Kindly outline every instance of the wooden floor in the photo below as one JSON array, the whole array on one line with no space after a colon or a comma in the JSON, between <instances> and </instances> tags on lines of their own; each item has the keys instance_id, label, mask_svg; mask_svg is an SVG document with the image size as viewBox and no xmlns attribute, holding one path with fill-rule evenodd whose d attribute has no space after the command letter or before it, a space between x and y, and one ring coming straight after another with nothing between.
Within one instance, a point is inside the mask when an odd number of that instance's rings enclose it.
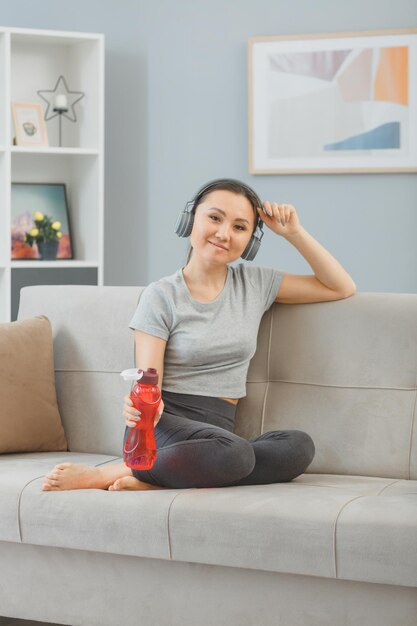
<instances>
[{"instance_id":1,"label":"wooden floor","mask_svg":"<svg viewBox=\"0 0 417 626\"><path fill-rule=\"evenodd\" d=\"M36 621L27 620L23 620L5 617L0 617L0 626L61 626L61 625Z\"/></svg>"}]
</instances>

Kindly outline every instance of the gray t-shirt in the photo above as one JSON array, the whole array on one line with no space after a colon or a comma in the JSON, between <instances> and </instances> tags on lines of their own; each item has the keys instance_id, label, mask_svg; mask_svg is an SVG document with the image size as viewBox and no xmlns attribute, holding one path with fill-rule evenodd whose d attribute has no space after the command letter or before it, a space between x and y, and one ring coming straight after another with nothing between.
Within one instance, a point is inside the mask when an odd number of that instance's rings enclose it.
<instances>
[{"instance_id":1,"label":"gray t-shirt","mask_svg":"<svg viewBox=\"0 0 417 626\"><path fill-rule=\"evenodd\" d=\"M185 281L181 268L171 275L151 283L142 291L137 308L129 324L129 328L140 330L167 341L164 359L164 369L161 389L177 393L218 397L239 398L246 396L246 379L250 361L256 350L259 325L262 317L275 300L284 272L277 269L241 263L234 267L229 265L225 286L215 300L205 303L193 299Z\"/></svg>"}]
</instances>

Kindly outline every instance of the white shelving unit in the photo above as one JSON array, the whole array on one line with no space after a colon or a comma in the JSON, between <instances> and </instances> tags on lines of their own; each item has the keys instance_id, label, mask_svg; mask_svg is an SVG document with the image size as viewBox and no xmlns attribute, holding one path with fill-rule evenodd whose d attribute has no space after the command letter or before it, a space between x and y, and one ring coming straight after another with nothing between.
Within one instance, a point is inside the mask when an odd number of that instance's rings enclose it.
<instances>
[{"instance_id":1,"label":"white shelving unit","mask_svg":"<svg viewBox=\"0 0 417 626\"><path fill-rule=\"evenodd\" d=\"M0 27L0 323L12 320L12 296L22 284L45 284L49 282L64 282L76 272L88 273L87 281L91 284L91 275L95 276L94 284L103 285L104 161L104 35L87 33ZM11 183L65 183L68 201L74 259L50 261L11 260ZM37 94L38 90L53 89L60 75L64 76L70 90L85 92L85 97L75 105L77 122L73 123L64 117L62 121L62 147L59 147L59 127L58 116L46 123L49 147L30 148L12 145L15 132L11 111L11 102L26 102L41 103L45 112L47 105Z\"/></svg>"}]
</instances>

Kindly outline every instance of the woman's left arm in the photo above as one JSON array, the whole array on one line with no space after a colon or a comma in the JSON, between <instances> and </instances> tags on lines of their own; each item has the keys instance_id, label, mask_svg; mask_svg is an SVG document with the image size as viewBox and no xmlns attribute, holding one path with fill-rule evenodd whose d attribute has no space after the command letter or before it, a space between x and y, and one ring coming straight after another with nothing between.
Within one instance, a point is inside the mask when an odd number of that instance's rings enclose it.
<instances>
[{"instance_id":1,"label":"woman's left arm","mask_svg":"<svg viewBox=\"0 0 417 626\"><path fill-rule=\"evenodd\" d=\"M265 211L258 207L258 213L261 218L272 231L281 236L294 245L307 261L313 269L315 276L309 276L285 274L281 282L280 290L275 301L289 303L325 301L348 297L356 292L356 285L348 273L334 257L302 227L294 206L289 204L270 203L266 201L264 205Z\"/></svg>"}]
</instances>

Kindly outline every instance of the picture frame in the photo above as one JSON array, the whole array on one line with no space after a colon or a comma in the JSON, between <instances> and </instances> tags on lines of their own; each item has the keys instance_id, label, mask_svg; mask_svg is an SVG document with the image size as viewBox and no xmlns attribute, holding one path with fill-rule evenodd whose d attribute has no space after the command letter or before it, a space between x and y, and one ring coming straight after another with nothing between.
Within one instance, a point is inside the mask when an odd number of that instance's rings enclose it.
<instances>
[{"instance_id":1,"label":"picture frame","mask_svg":"<svg viewBox=\"0 0 417 626\"><path fill-rule=\"evenodd\" d=\"M48 147L48 140L43 108L41 104L37 103L19 102L12 102L12 112L15 130L15 145L30 147Z\"/></svg>"},{"instance_id":2,"label":"picture frame","mask_svg":"<svg viewBox=\"0 0 417 626\"><path fill-rule=\"evenodd\" d=\"M417 28L279 36L251 37L248 41L248 168L250 174L295 174L417 172Z\"/></svg>"},{"instance_id":3,"label":"picture frame","mask_svg":"<svg viewBox=\"0 0 417 626\"><path fill-rule=\"evenodd\" d=\"M62 234L59 243L56 255L57 261L74 259L73 242L71 232L70 217L67 198L66 183L30 183L12 182L11 195L11 260L44 260L40 253L39 246L34 242L32 246L25 242L25 234L35 227L34 213L39 212L46 216L50 217L52 221L57 221L61 223L59 230Z\"/></svg>"}]
</instances>

